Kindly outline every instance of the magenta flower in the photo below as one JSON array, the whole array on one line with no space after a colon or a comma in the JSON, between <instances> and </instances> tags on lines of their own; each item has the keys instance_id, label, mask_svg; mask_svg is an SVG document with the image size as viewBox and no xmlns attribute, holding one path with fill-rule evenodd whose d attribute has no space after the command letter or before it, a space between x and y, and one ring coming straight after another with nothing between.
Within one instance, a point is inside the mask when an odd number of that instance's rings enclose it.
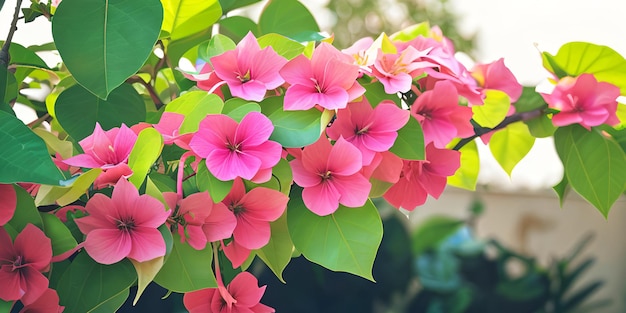
<instances>
[{"instance_id":1,"label":"magenta flower","mask_svg":"<svg viewBox=\"0 0 626 313\"><path fill-rule=\"evenodd\" d=\"M256 39L250 31L239 43L234 50L227 51L217 56L211 58L211 62L218 77L225 81L228 86L233 96L252 101L259 101L263 100L267 90L275 89L284 83L283 78L279 75L279 71L288 60L279 55L270 47L261 49Z\"/></svg>"},{"instance_id":2,"label":"magenta flower","mask_svg":"<svg viewBox=\"0 0 626 313\"><path fill-rule=\"evenodd\" d=\"M236 179L230 192L222 201L229 210L233 212L237 220L237 224L233 232L233 240L246 249L258 249L266 245L269 241L271 233L270 228L270 222L274 221L282 215L289 199L286 195L276 190L263 187L256 187L246 193L242 179Z\"/></svg>"},{"instance_id":3,"label":"magenta flower","mask_svg":"<svg viewBox=\"0 0 626 313\"><path fill-rule=\"evenodd\" d=\"M290 85L285 94L284 105L284 110L308 110L317 104L327 109L336 109L345 108L348 102L352 101L361 96L366 90L355 81L359 75L359 66L355 64L353 58L341 52L328 43L321 43L315 50L310 60L303 55L298 56L287 63L279 72Z\"/></svg>"},{"instance_id":4,"label":"magenta flower","mask_svg":"<svg viewBox=\"0 0 626 313\"><path fill-rule=\"evenodd\" d=\"M423 129L425 145L432 142L438 148L444 148L454 137L465 137L473 135L473 128L470 121L473 114L471 108L459 105L457 92L453 84L447 81L440 81L435 84L433 89L425 92L419 96L415 103L412 105L410 110L413 117L419 121Z\"/></svg>"},{"instance_id":5,"label":"magenta flower","mask_svg":"<svg viewBox=\"0 0 626 313\"><path fill-rule=\"evenodd\" d=\"M317 142L303 149L301 157L295 159L290 162L293 172L294 181L303 188L302 196L305 206L318 215L323 216L334 213L338 208L340 203L348 207L362 207L367 200L371 186L370 182L360 173L362 166L362 157L358 148L348 142L341 136L332 147L324 135Z\"/></svg>"},{"instance_id":6,"label":"magenta flower","mask_svg":"<svg viewBox=\"0 0 626 313\"><path fill-rule=\"evenodd\" d=\"M68 165L89 168L102 168L103 172L100 175L94 182L94 188L99 189L112 185L122 177L127 178L132 175L132 171L127 164L130 153L137 139L137 135L129 128L124 124L119 128L116 127L104 132L99 123L96 124L93 134L83 139L79 143L85 153L83 153L62 161Z\"/></svg>"},{"instance_id":7,"label":"magenta flower","mask_svg":"<svg viewBox=\"0 0 626 313\"><path fill-rule=\"evenodd\" d=\"M460 166L460 152L446 149L437 149L432 143L426 146L426 161L412 161L404 160L404 166L399 180L384 194L384 198L393 206L397 208L401 207L407 210L411 211L416 207L425 203L428 194L437 199L443 191L447 183L447 177L453 175Z\"/></svg>"},{"instance_id":8,"label":"magenta flower","mask_svg":"<svg viewBox=\"0 0 626 313\"><path fill-rule=\"evenodd\" d=\"M171 218L176 224L177 230L181 238L181 242L187 241L192 248L199 250L204 249L207 242L212 242L231 237L233 231L236 225L236 219L232 212L228 210L224 204L220 203L215 204L212 200L207 192L201 192L192 194L182 199L174 192L165 192L163 195L167 204L174 212Z\"/></svg>"},{"instance_id":9,"label":"magenta flower","mask_svg":"<svg viewBox=\"0 0 626 313\"><path fill-rule=\"evenodd\" d=\"M337 140L342 137L359 149L362 155L363 165L369 165L377 152L381 152L386 151L393 146L398 134L397 131L407 123L410 117L409 112L398 107L391 101L383 101L374 108L365 100L361 102L348 104L347 108L338 110L336 119L331 126L326 131L330 139Z\"/></svg>"},{"instance_id":10,"label":"magenta flower","mask_svg":"<svg viewBox=\"0 0 626 313\"><path fill-rule=\"evenodd\" d=\"M185 116L181 114L172 112L163 112L163 113L158 123L153 125L154 129L158 131L162 135L165 145L175 144L183 149L190 150L188 145L193 133L180 134L179 131L182 124L185 118Z\"/></svg>"},{"instance_id":11,"label":"magenta flower","mask_svg":"<svg viewBox=\"0 0 626 313\"><path fill-rule=\"evenodd\" d=\"M193 152L205 159L208 170L217 178L224 181L231 180L240 177L249 180L253 179L258 174L270 169L277 164L280 159L282 151L281 145L276 142L268 140L274 128L270 120L260 112L249 112L240 123L225 115L208 115L200 123L198 132L194 134L189 144Z\"/></svg>"},{"instance_id":12,"label":"magenta flower","mask_svg":"<svg viewBox=\"0 0 626 313\"><path fill-rule=\"evenodd\" d=\"M238 274L230 283L226 289L220 291L218 288L209 288L187 293L184 296L183 301L186 309L191 313L272 313L276 311L272 308L260 303L260 301L265 291L266 286L258 287L258 280L253 275L245 271Z\"/></svg>"},{"instance_id":13,"label":"magenta flower","mask_svg":"<svg viewBox=\"0 0 626 313\"><path fill-rule=\"evenodd\" d=\"M611 125L618 125L619 121L616 115L617 107L617 99L620 95L620 91L618 87L609 83L603 82L598 82L592 74L583 74L575 78L569 77L562 78L557 84L554 90L551 94L541 94L549 107L561 111L553 115L552 121L555 126L564 126L578 123L582 126L588 129L605 123Z\"/></svg>"},{"instance_id":14,"label":"magenta flower","mask_svg":"<svg viewBox=\"0 0 626 313\"><path fill-rule=\"evenodd\" d=\"M32 303L44 293L48 287L48 280L41 272L48 272L52 257L52 252L51 241L39 228L29 223L17 236L13 242L5 229L0 226L0 282L2 282L2 288L0 288L0 299L7 301L21 300L24 303Z\"/></svg>"},{"instance_id":15,"label":"magenta flower","mask_svg":"<svg viewBox=\"0 0 626 313\"><path fill-rule=\"evenodd\" d=\"M428 54L429 49L422 51L417 51L414 47L409 46L401 52L394 54L385 54L379 49L378 56L372 67L372 74L382 83L387 94L395 94L399 92L408 92L411 88L413 82L413 78L418 76L423 73L425 68L436 66L436 64L426 61L420 59Z\"/></svg>"},{"instance_id":16,"label":"magenta flower","mask_svg":"<svg viewBox=\"0 0 626 313\"><path fill-rule=\"evenodd\" d=\"M523 87L517 80L511 71L505 66L503 57L496 61L488 64L478 64L472 69L471 74L476 80L481 88L481 92L484 94L483 90L492 89L503 91L508 95L512 103L516 102L522 94Z\"/></svg>"},{"instance_id":17,"label":"magenta flower","mask_svg":"<svg viewBox=\"0 0 626 313\"><path fill-rule=\"evenodd\" d=\"M0 184L0 199L2 199L0 202L0 226L4 225L11 220L13 216L16 209L17 203L17 196L14 189L13 185L9 184Z\"/></svg>"},{"instance_id":18,"label":"magenta flower","mask_svg":"<svg viewBox=\"0 0 626 313\"><path fill-rule=\"evenodd\" d=\"M59 305L59 297L56 290L48 288L44 291L42 295L35 300L34 302L30 303L25 303L23 300L24 307L18 313L59 313L63 312L65 307Z\"/></svg>"},{"instance_id":19,"label":"magenta flower","mask_svg":"<svg viewBox=\"0 0 626 313\"><path fill-rule=\"evenodd\" d=\"M166 211L162 203L148 195L140 195L135 187L125 179L121 178L115 185L111 198L99 193L94 195L86 204L85 210L89 215L75 220L78 227L86 235L85 244L85 251L97 262L103 264L113 264L127 257L140 262L144 262L165 255L166 249L164 239L157 228L165 223L171 211Z\"/></svg>"}]
</instances>

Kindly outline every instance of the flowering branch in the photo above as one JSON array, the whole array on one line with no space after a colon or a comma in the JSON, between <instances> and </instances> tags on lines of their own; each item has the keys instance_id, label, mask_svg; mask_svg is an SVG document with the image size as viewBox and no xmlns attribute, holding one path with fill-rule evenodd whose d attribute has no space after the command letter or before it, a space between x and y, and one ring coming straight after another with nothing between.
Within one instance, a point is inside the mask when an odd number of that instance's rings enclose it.
<instances>
[{"instance_id":1,"label":"flowering branch","mask_svg":"<svg viewBox=\"0 0 626 313\"><path fill-rule=\"evenodd\" d=\"M131 83L138 83L144 86L148 92L152 100L155 104L157 110L161 108L164 104L160 99L153 86L150 84L144 81L141 77L137 76L132 76L126 80L126 82Z\"/></svg>"},{"instance_id":2,"label":"flowering branch","mask_svg":"<svg viewBox=\"0 0 626 313\"><path fill-rule=\"evenodd\" d=\"M0 65L7 67L9 63L10 58L9 53L9 48L11 44L13 35L17 29L17 25L18 17L21 6L22 0L17 0L16 6L13 18L9 32L6 40L0 52Z\"/></svg>"}]
</instances>

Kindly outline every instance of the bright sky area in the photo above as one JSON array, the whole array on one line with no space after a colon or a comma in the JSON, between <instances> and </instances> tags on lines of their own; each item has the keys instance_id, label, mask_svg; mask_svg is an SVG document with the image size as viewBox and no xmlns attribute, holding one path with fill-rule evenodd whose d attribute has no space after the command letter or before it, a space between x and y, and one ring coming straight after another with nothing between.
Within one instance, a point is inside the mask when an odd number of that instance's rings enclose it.
<instances>
[{"instance_id":1,"label":"bright sky area","mask_svg":"<svg viewBox=\"0 0 626 313\"><path fill-rule=\"evenodd\" d=\"M522 84L532 86L539 84L545 79L546 74L541 65L539 50L555 53L562 44L572 41L585 41L610 46L622 55L626 55L626 25L623 21L626 17L626 0L545 0L508 1L504 0L451 0L460 17L461 32L478 33L477 49L479 62L490 62L502 57ZM562 175L562 167L554 151L552 141L548 139L537 140L532 151L514 170L510 179L489 154L488 149L481 149L481 171L479 183L505 189L538 189L549 188L558 182ZM20 23L13 41L24 45L41 44L51 41L50 24L41 17L34 23L26 24ZM13 11L15 0L7 0L0 14L0 38L6 38ZM324 0L306 0L306 4L320 21L321 27L328 27L331 21L327 18L329 13L319 9L324 6ZM24 6L28 6L31 1L24 1Z\"/></svg>"}]
</instances>

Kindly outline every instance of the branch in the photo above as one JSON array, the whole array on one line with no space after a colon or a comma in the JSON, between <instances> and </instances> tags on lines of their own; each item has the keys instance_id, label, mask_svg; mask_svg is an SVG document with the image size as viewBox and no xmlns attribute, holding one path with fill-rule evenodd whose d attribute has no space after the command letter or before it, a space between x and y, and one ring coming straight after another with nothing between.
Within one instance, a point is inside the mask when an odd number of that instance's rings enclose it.
<instances>
[{"instance_id":1,"label":"branch","mask_svg":"<svg viewBox=\"0 0 626 313\"><path fill-rule=\"evenodd\" d=\"M544 114L545 106L531 111L518 113L517 113L505 118L502 122L493 128L475 127L475 134L469 137L461 139L455 146L452 150L460 150L464 146L476 138L493 131L499 130L504 128L513 123L521 121L527 121L539 117Z\"/></svg>"},{"instance_id":2,"label":"branch","mask_svg":"<svg viewBox=\"0 0 626 313\"><path fill-rule=\"evenodd\" d=\"M19 18L19 14L22 2L22 0L17 0L17 1L13 18L9 32L6 40L0 51L0 65L5 67L9 67L8 66L10 60L9 51L9 47L11 44L14 33L17 29L17 22Z\"/></svg>"},{"instance_id":3,"label":"branch","mask_svg":"<svg viewBox=\"0 0 626 313\"><path fill-rule=\"evenodd\" d=\"M139 83L143 85L145 87L149 94L152 100L155 104L157 110L161 108L164 104L160 99L157 94L156 91L152 85L144 81L141 77L137 76L132 76L125 81L128 83Z\"/></svg>"}]
</instances>

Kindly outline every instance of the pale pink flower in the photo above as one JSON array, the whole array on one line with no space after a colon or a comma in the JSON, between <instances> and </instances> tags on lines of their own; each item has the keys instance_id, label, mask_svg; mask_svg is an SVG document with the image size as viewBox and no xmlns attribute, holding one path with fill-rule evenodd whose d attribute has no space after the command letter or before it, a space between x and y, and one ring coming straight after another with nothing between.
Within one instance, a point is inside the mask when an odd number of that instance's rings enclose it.
<instances>
[{"instance_id":1,"label":"pale pink flower","mask_svg":"<svg viewBox=\"0 0 626 313\"><path fill-rule=\"evenodd\" d=\"M59 305L59 297L56 290L48 288L44 291L42 295L35 300L34 302L30 303L25 303L23 300L24 307L18 313L59 313L63 312L65 307Z\"/></svg>"},{"instance_id":2,"label":"pale pink flower","mask_svg":"<svg viewBox=\"0 0 626 313\"><path fill-rule=\"evenodd\" d=\"M85 210L89 215L75 220L78 227L86 235L85 244L85 251L97 262L103 264L113 264L127 257L140 262L147 261L165 255L166 249L165 242L160 232L157 228L165 223L171 211L166 211L162 203L148 195L140 195L135 187L122 177L115 185L111 198L99 193L95 194L86 204Z\"/></svg>"},{"instance_id":3,"label":"pale pink flower","mask_svg":"<svg viewBox=\"0 0 626 313\"><path fill-rule=\"evenodd\" d=\"M571 77L565 77L560 80L551 94L541 94L549 107L561 111L554 114L552 118L552 123L556 126L565 126L577 123L588 129L592 127L604 124L613 125L619 124L619 120L616 115L617 107L617 99L620 95L620 91L618 87L606 82L598 82L592 74L583 74L575 78Z\"/></svg>"},{"instance_id":4,"label":"pale pink flower","mask_svg":"<svg viewBox=\"0 0 626 313\"><path fill-rule=\"evenodd\" d=\"M359 67L350 56L344 54L328 43L321 43L314 51L310 60L303 55L298 56L290 61L280 70L280 74L290 85L285 94L284 105L284 110L307 110L317 105L327 109L336 109L345 108L348 102L352 101L364 94L365 89L355 81L359 75Z\"/></svg>"},{"instance_id":5,"label":"pale pink flower","mask_svg":"<svg viewBox=\"0 0 626 313\"><path fill-rule=\"evenodd\" d=\"M448 81L438 81L432 89L421 94L410 109L412 116L420 122L423 130L425 144L432 143L438 148L444 148L454 137L464 137L471 136L474 131L470 121L473 114L471 108L459 105L457 92L453 84Z\"/></svg>"},{"instance_id":6,"label":"pale pink flower","mask_svg":"<svg viewBox=\"0 0 626 313\"><path fill-rule=\"evenodd\" d=\"M399 180L384 194L384 198L393 206L397 208L401 207L407 210L411 211L416 207L425 203L428 194L437 199L443 191L447 183L447 177L453 175L460 166L460 154L458 151L445 149L436 149L432 143L426 146L426 161L412 161L404 160L404 166Z\"/></svg>"},{"instance_id":7,"label":"pale pink flower","mask_svg":"<svg viewBox=\"0 0 626 313\"><path fill-rule=\"evenodd\" d=\"M227 288L220 290L217 288L209 288L187 293L184 295L183 300L185 307L191 313L272 313L276 311L272 308L260 303L260 301L265 291L266 286L258 287L258 280L253 275L245 271L238 274L230 283Z\"/></svg>"},{"instance_id":8,"label":"pale pink flower","mask_svg":"<svg viewBox=\"0 0 626 313\"><path fill-rule=\"evenodd\" d=\"M284 83L283 78L279 75L279 71L288 60L279 55L269 46L261 50L256 38L250 31L239 43L234 50L227 51L217 56L211 58L211 62L218 77L225 81L228 86L233 96L252 101L259 101L263 100L267 90L275 89Z\"/></svg>"},{"instance_id":9,"label":"pale pink flower","mask_svg":"<svg viewBox=\"0 0 626 313\"><path fill-rule=\"evenodd\" d=\"M15 191L13 185L9 184L0 184L0 226L4 225L11 220L13 216L16 209L17 203L17 196Z\"/></svg>"},{"instance_id":10,"label":"pale pink flower","mask_svg":"<svg viewBox=\"0 0 626 313\"><path fill-rule=\"evenodd\" d=\"M162 135L165 145L175 144L180 147L186 150L190 150L189 143L193 135L192 133L180 134L180 128L185 118L185 116L181 114L172 112L164 112L161 117L158 123L153 125L154 129L158 131Z\"/></svg>"},{"instance_id":11,"label":"pale pink flower","mask_svg":"<svg viewBox=\"0 0 626 313\"><path fill-rule=\"evenodd\" d=\"M181 71L186 78L197 82L197 87L201 89L217 95L224 101L224 96L220 88L225 82L217 76L215 72L211 63L206 62L199 60L196 66L197 72L189 72Z\"/></svg>"},{"instance_id":12,"label":"pale pink flower","mask_svg":"<svg viewBox=\"0 0 626 313\"><path fill-rule=\"evenodd\" d=\"M374 108L365 99L361 102L352 102L344 109L337 110L337 117L331 127L327 128L326 132L331 139L336 140L342 137L359 149L362 155L363 165L369 165L377 152L381 152L389 150L393 145L398 135L398 130L404 126L408 121L410 117L409 112L400 108L391 101L387 100L383 101Z\"/></svg>"},{"instance_id":13,"label":"pale pink flower","mask_svg":"<svg viewBox=\"0 0 626 313\"><path fill-rule=\"evenodd\" d=\"M104 132L99 123L96 124L93 134L83 139L79 143L85 153L74 156L62 161L68 165L89 168L101 168L103 171L94 182L94 188L99 189L112 185L122 177L127 178L132 175L132 171L128 165L128 158L137 139L137 135L129 128L124 124L118 128L116 127Z\"/></svg>"},{"instance_id":14,"label":"pale pink flower","mask_svg":"<svg viewBox=\"0 0 626 313\"><path fill-rule=\"evenodd\" d=\"M277 164L282 154L282 147L276 142L268 140L274 128L270 120L260 112L249 112L240 123L225 115L208 115L200 123L198 132L194 134L189 144L193 152L205 159L208 170L217 178L224 181L231 180L237 177L241 177L248 180L254 179L258 174L263 174Z\"/></svg>"},{"instance_id":15,"label":"pale pink flower","mask_svg":"<svg viewBox=\"0 0 626 313\"><path fill-rule=\"evenodd\" d=\"M355 41L353 45L345 49L341 50L341 52L352 57L357 65L361 66L365 68L373 64L376 58L376 54L371 55L369 52L370 48L374 42L374 39L370 37L365 37Z\"/></svg>"},{"instance_id":16,"label":"pale pink flower","mask_svg":"<svg viewBox=\"0 0 626 313\"><path fill-rule=\"evenodd\" d=\"M411 88L414 78L422 74L425 68L437 66L438 65L421 59L426 56L430 49L419 51L409 45L407 48L400 52L393 54L385 54L379 49L378 56L372 67L372 75L378 79L382 83L387 94L395 94L399 92L408 92Z\"/></svg>"},{"instance_id":17,"label":"pale pink flower","mask_svg":"<svg viewBox=\"0 0 626 313\"><path fill-rule=\"evenodd\" d=\"M232 212L228 210L223 203L214 203L207 192L201 192L192 194L182 199L175 192L165 192L163 195L167 204L174 212L171 218L176 224L175 226L181 238L181 242L187 241L192 248L199 250L204 249L207 243L231 237L233 231L236 225L236 219Z\"/></svg>"},{"instance_id":18,"label":"pale pink flower","mask_svg":"<svg viewBox=\"0 0 626 313\"><path fill-rule=\"evenodd\" d=\"M29 224L16 236L14 243L4 227L0 227L0 282L2 282L2 288L0 288L0 299L7 301L21 300L24 303L32 303L44 293L48 287L48 280L41 272L48 272L52 258L52 253L51 240L38 228L32 224Z\"/></svg>"},{"instance_id":19,"label":"pale pink flower","mask_svg":"<svg viewBox=\"0 0 626 313\"><path fill-rule=\"evenodd\" d=\"M233 212L237 220L237 224L233 232L233 238L235 242L245 248L251 250L260 248L266 245L269 241L271 235L270 222L274 221L282 215L286 208L289 198L284 194L279 191L263 187L256 187L246 192L242 179L236 179L229 194L224 198L222 202L229 210Z\"/></svg>"},{"instance_id":20,"label":"pale pink flower","mask_svg":"<svg viewBox=\"0 0 626 313\"><path fill-rule=\"evenodd\" d=\"M472 77L477 81L480 87L479 89L484 97L484 90L493 89L505 92L509 97L512 103L516 102L522 94L523 87L517 80L511 71L505 66L503 57L494 62L486 64L479 64L475 65L471 72Z\"/></svg>"},{"instance_id":21,"label":"pale pink flower","mask_svg":"<svg viewBox=\"0 0 626 313\"><path fill-rule=\"evenodd\" d=\"M302 196L305 206L316 214L322 216L334 213L341 204L348 207L362 207L367 200L371 186L370 182L360 173L362 166L362 157L360 151L354 146L341 137L336 141L335 145L331 145L324 135L317 142L304 148L301 157L295 159L290 162L293 172L294 181L303 188Z\"/></svg>"}]
</instances>

